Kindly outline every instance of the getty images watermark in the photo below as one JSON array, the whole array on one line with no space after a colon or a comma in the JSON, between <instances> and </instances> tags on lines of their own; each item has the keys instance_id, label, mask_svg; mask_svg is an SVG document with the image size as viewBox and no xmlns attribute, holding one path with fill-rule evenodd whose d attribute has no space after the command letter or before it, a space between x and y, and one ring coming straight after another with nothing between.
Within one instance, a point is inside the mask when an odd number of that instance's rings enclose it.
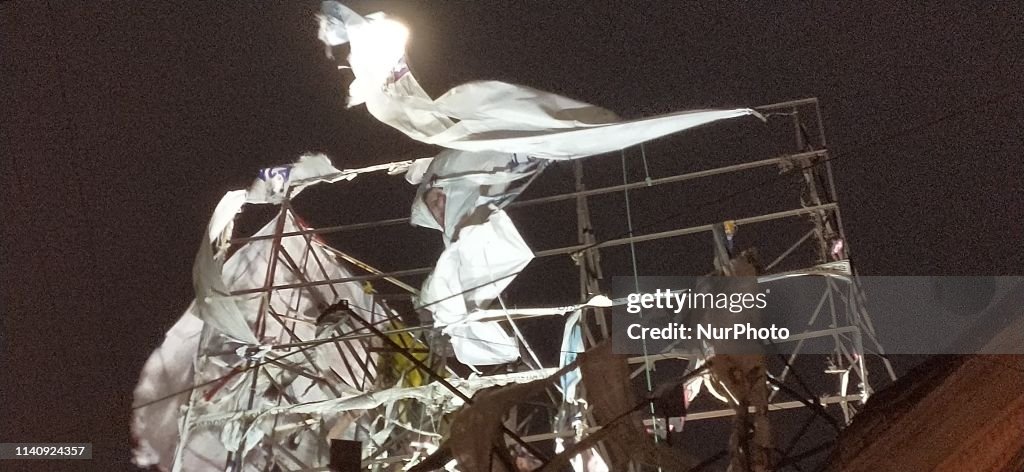
<instances>
[{"instance_id":1,"label":"getty images watermark","mask_svg":"<svg viewBox=\"0 0 1024 472\"><path fill-rule=\"evenodd\" d=\"M642 322L642 316L626 326L626 336L632 340L668 340L672 341L711 340L786 341L790 336L790 329L772 324L768 326L756 326L752 320L742 320L745 312L768 308L770 287L756 293L695 291L691 289L672 290L659 288L651 292L635 292L627 294L625 310L628 314L637 315L656 310L677 317L683 313L724 311L733 317L697 317L690 322L670 320L660 325ZM738 322L729 323L729 318L739 318Z\"/></svg>"},{"instance_id":2,"label":"getty images watermark","mask_svg":"<svg viewBox=\"0 0 1024 472\"><path fill-rule=\"evenodd\" d=\"M889 354L1024 354L1024 276L877 276L857 277L841 272L790 273L752 277L612 277L611 335L613 351L618 354L639 355L665 353L700 356L711 352L727 354L771 353L832 354L840 351L857 355L883 351Z\"/></svg>"}]
</instances>

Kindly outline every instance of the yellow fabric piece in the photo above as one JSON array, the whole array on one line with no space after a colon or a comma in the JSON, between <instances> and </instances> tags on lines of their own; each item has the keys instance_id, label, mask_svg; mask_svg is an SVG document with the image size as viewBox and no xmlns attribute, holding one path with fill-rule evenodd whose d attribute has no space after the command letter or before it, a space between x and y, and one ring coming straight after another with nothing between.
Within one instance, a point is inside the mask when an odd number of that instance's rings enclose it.
<instances>
[{"instance_id":1,"label":"yellow fabric piece","mask_svg":"<svg viewBox=\"0 0 1024 472\"><path fill-rule=\"evenodd\" d=\"M400 387L418 387L427 384L430 380L429 375L418 367L404 355L398 352L391 354L391 362L394 378L400 379ZM398 345L411 350L412 356L421 362L426 363L429 356L426 345L421 342L408 332L387 334L389 338ZM390 327L394 330L399 330L405 328L404 324L393 320Z\"/></svg>"}]
</instances>

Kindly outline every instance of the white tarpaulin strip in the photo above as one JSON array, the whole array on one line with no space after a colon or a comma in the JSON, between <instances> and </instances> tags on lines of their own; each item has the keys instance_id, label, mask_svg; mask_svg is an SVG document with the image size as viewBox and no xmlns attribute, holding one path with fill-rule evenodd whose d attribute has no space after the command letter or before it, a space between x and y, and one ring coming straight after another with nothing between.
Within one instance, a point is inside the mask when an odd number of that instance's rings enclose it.
<instances>
[{"instance_id":1,"label":"white tarpaulin strip","mask_svg":"<svg viewBox=\"0 0 1024 472\"><path fill-rule=\"evenodd\" d=\"M513 279L533 258L533 254L504 211L496 210L485 222L463 228L459 234L459 238L442 253L434 270L424 283L417 301L417 306L424 306L432 312L436 326L446 326L444 333L451 335L453 348L459 361L469 365L490 365L511 362L519 357L518 342L495 323L461 323L467 319L469 312L485 307L499 295Z\"/></svg>"},{"instance_id":2,"label":"white tarpaulin strip","mask_svg":"<svg viewBox=\"0 0 1024 472\"><path fill-rule=\"evenodd\" d=\"M309 186L320 183L333 183L345 180L349 181L364 173L383 171L393 174L404 171L416 161L410 160L394 162L354 169L339 170L333 166L329 158L322 154L305 154L296 163L263 169L259 172L258 176L247 190L246 203L261 203L280 204L286 196L295 197L300 191Z\"/></svg>"},{"instance_id":3,"label":"white tarpaulin strip","mask_svg":"<svg viewBox=\"0 0 1024 472\"><path fill-rule=\"evenodd\" d=\"M565 323L559 355L559 367L563 368L575 361L577 357L584 349L580 322L582 315L582 310L576 309L568 318ZM576 404L579 400L577 393L577 387L581 379L581 371L577 368L566 374L560 381L560 385L564 400L571 404Z\"/></svg>"},{"instance_id":4,"label":"white tarpaulin strip","mask_svg":"<svg viewBox=\"0 0 1024 472\"><path fill-rule=\"evenodd\" d=\"M415 161L394 162L358 169L337 170L327 157L321 154L308 154L300 157L298 161L292 164L263 169L247 190L237 190L226 193L217 206L209 223L193 267L193 280L196 293L196 315L201 319L231 338L249 344L258 344L238 305L245 301L230 297L223 276L224 254L233 229L233 220L244 204L279 204L287 197L293 197L310 185L350 180L362 173L386 170L391 174L405 169Z\"/></svg>"},{"instance_id":5,"label":"white tarpaulin strip","mask_svg":"<svg viewBox=\"0 0 1024 472\"><path fill-rule=\"evenodd\" d=\"M175 446L179 438L178 423L181 408L186 405L191 394L189 389L193 383L193 364L199 345L203 322L193 315L195 309L193 304L166 334L165 341L147 359L133 394L136 403L141 404L158 399L175 392L183 392L165 401L136 409L133 413L132 434L137 443L134 453L134 462L141 467L161 464L167 465L174 454Z\"/></svg>"},{"instance_id":6,"label":"white tarpaulin strip","mask_svg":"<svg viewBox=\"0 0 1024 472\"><path fill-rule=\"evenodd\" d=\"M446 412L455 411L464 404L463 400L445 387L436 382L419 387L396 388L364 393L330 400L262 409L209 415L196 419L195 425L230 422L267 415L292 414L305 414L312 415L331 414L345 411L370 409L399 400L410 399L441 408ZM515 383L525 383L546 378L556 373L558 369L548 368L535 370L467 379L452 379L447 382L470 398L478 391L487 388Z\"/></svg>"},{"instance_id":7,"label":"white tarpaulin strip","mask_svg":"<svg viewBox=\"0 0 1024 472\"><path fill-rule=\"evenodd\" d=\"M228 192L217 206L205 230L193 269L196 299L146 363L136 389L132 433L137 442L134 460L140 466L158 465L166 469L185 470L223 470L226 453L241 446L242 425L227 425L223 428L198 428L186 417L231 413L247 407L252 389L256 391L254 409L276 404L275 396L286 395L300 402L313 402L356 392L371 385L376 375L376 365L363 343L352 341L328 343L260 367L255 385L249 381L254 372L242 372L255 339L252 328L264 297L226 297L230 291L263 286L272 260L276 260L273 284L285 285L307 280L340 279L354 274L315 239L285 238L276 243L271 238L260 238L242 246L229 258L225 258L235 216L245 203L272 203L318 182L336 182L339 175L404 168L401 163L339 172L325 156L305 156L293 165L265 169L249 189ZM276 321L268 321L264 339L280 342L315 339L322 328L325 336L332 334L317 322L323 307L342 299L368 313L376 313L369 321L374 322L386 312L355 281L300 289L279 289L267 298L267 307L283 319L296 322L288 329ZM255 449L244 458L244 470L262 470L269 457ZM308 440L292 454L313 463L323 454ZM287 213L281 228L285 233L304 229ZM255 236L272 235L279 229L277 220L268 222ZM270 257L275 248L290 259ZM251 355L261 359L268 353L264 349ZM301 433L306 437L313 434L308 428ZM247 439L243 448L256 443ZM250 344L240 348L237 341Z\"/></svg>"},{"instance_id":8,"label":"white tarpaulin strip","mask_svg":"<svg viewBox=\"0 0 1024 472\"><path fill-rule=\"evenodd\" d=\"M613 112L586 103L528 87L493 81L477 81L458 86L434 100L429 97L409 71L404 60L408 29L381 13L363 17L337 2L327 1L322 4L319 38L329 46L350 43L349 63L355 78L350 86L350 106L365 103L369 112L380 121L421 142L468 151L492 151L527 154L534 157L554 159L576 158L615 151L663 136L719 120L749 115L761 116L751 109L689 111L622 122Z\"/></svg>"},{"instance_id":9,"label":"white tarpaulin strip","mask_svg":"<svg viewBox=\"0 0 1024 472\"><path fill-rule=\"evenodd\" d=\"M214 252L214 244L222 240L222 235L230 236L233 219L245 203L246 191L238 190L226 193L217 206L206 230L193 266L193 281L196 294L195 307L197 317L233 339L249 344L258 343L236 302L223 296L230 293L222 277L224 254L220 251Z\"/></svg>"}]
</instances>

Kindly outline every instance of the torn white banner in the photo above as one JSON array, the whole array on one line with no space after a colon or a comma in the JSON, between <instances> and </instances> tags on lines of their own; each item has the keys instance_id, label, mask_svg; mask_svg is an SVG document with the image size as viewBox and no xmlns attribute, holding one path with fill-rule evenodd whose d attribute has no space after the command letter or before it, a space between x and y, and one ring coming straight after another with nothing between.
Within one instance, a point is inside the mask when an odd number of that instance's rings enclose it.
<instances>
[{"instance_id":1,"label":"torn white banner","mask_svg":"<svg viewBox=\"0 0 1024 472\"><path fill-rule=\"evenodd\" d=\"M274 403L281 395L302 403L320 401L369 388L377 378L376 355L367 348L370 341L342 340L304 349L302 357L268 352L271 344L314 340L323 327L325 337L354 328L350 320L338 319L329 327L317 324L323 308L344 299L372 324L387 315L387 308L377 303L356 281L275 290L271 295L230 296L230 292L264 287L274 260L272 285L278 286L353 277L350 267L333 256L333 252L315 237L269 238L280 230L286 233L307 230L289 211L281 215L284 221L269 221L250 240L227 258L234 217L246 203L272 203L317 182L347 180L362 172L405 169L402 163L339 171L322 155L302 157L297 163L261 172L262 178L247 190L229 191L219 202L205 230L192 272L197 298L146 363L135 391L132 431L136 444L133 461L141 466L155 466L175 470L223 470L228 450L247 449L257 442L240 440L241 424L231 428L190 426L189 416L227 413ZM292 450L293 456L316 462L323 452L315 447L316 429L306 428L301 431L304 445ZM242 470L263 470L270 459L261 448L246 452ZM259 349L248 349L258 343L252 327L263 309L269 314ZM367 424L337 421L323 423L323 427L341 426L340 434L352 434ZM251 377L246 368L252 360L279 358L256 369L260 374Z\"/></svg>"},{"instance_id":2,"label":"torn white banner","mask_svg":"<svg viewBox=\"0 0 1024 472\"><path fill-rule=\"evenodd\" d=\"M324 154L305 154L296 163L268 168L260 170L257 177L247 190L246 202L251 203L266 203L279 204L289 195L293 197L307 186L321 182L334 182L331 177L340 180L341 171L335 168Z\"/></svg>"},{"instance_id":3,"label":"torn white banner","mask_svg":"<svg viewBox=\"0 0 1024 472\"><path fill-rule=\"evenodd\" d=\"M519 155L495 152L469 152L454 150L445 150L431 160L410 168L406 180L419 184L412 206L410 224L440 230L446 245L450 244L463 226L479 223L486 217L489 210L478 216L474 222L472 217L478 208L491 206L502 208L516 198L529 182L529 178L538 174L547 162Z\"/></svg>"},{"instance_id":4,"label":"torn white banner","mask_svg":"<svg viewBox=\"0 0 1024 472\"><path fill-rule=\"evenodd\" d=\"M433 409L439 410L444 413L451 413L464 405L464 401L448 388L436 382L418 387L393 388L344 396L332 399L294 405L276 406L237 412L213 414L196 418L196 425L221 424L232 421L249 421L255 418L284 414L294 414L327 415L343 411L371 409L380 405L406 399L413 399ZM472 397L480 390L515 383L521 384L546 378L558 372L555 368L541 369L465 379L453 378L447 382L468 397Z\"/></svg>"},{"instance_id":5,"label":"torn white banner","mask_svg":"<svg viewBox=\"0 0 1024 472\"><path fill-rule=\"evenodd\" d=\"M230 298L223 278L224 260L233 228L233 220L245 204L280 204L284 199L293 197L310 185L350 180L362 173L384 170L393 173L403 170L415 161L403 161L356 169L338 170L324 154L304 154L295 163L263 169L247 190L237 190L226 193L217 206L209 223L193 266L193 281L196 294L195 309L196 316L235 340L248 344L259 344L238 307L239 301Z\"/></svg>"},{"instance_id":6,"label":"torn white banner","mask_svg":"<svg viewBox=\"0 0 1024 472\"><path fill-rule=\"evenodd\" d=\"M257 340L235 300L226 297L229 291L222 277L226 246L223 242L232 232L234 217L241 209L245 202L246 192L242 190L227 192L218 204L205 232L193 266L193 284L196 295L195 306L196 316L233 339L248 344L258 344Z\"/></svg>"},{"instance_id":7,"label":"torn white banner","mask_svg":"<svg viewBox=\"0 0 1024 472\"><path fill-rule=\"evenodd\" d=\"M366 103L369 112L380 121L421 142L468 151L495 151L526 154L538 158L561 159L584 157L618 150L663 136L719 120L749 115L761 116L751 109L689 111L627 121L620 120L614 113L593 105L528 87L493 81L477 81L455 87L435 100L430 98L409 71L404 59L408 29L380 12L363 17L337 2L327 1L322 4L319 37L328 46L350 43L349 63L355 78L350 86L350 106Z\"/></svg>"},{"instance_id":8,"label":"torn white banner","mask_svg":"<svg viewBox=\"0 0 1024 472\"><path fill-rule=\"evenodd\" d=\"M469 365L489 365L510 362L520 357L518 343L496 323L463 323L472 311L487 307L508 285L513 279L533 258L533 254L504 211L491 209L492 213L485 222L463 228L458 237L441 255L434 270L424 283L416 307L424 307L433 312L435 326L446 326L444 332L450 335L456 356L462 362Z\"/></svg>"},{"instance_id":9,"label":"torn white banner","mask_svg":"<svg viewBox=\"0 0 1024 472\"><path fill-rule=\"evenodd\" d=\"M159 465L167 470L175 461L175 443L181 441L177 465L181 471L222 471L227 451L239 448L245 425L219 425L205 426L183 420L186 416L232 415L247 409L250 392L257 392L252 409L275 405L277 396L284 395L300 403L317 402L370 389L378 373L376 355L366 348L373 340L341 340L306 349L301 356L261 349L254 355L278 361L260 366L255 384L245 371L249 350L223 335L220 328L205 326L195 315L194 304L168 333L165 342L149 357L136 388L132 432L137 442L134 460L139 465ZM351 278L354 274L348 266L335 258L320 240L286 236L277 243L269 237L278 231L278 221L272 220L252 236L259 238L240 247L224 263L220 276L228 290L250 289L265 284L274 246L278 246L273 285L292 285L303 281ZM263 341L271 344L314 340L322 326L318 322L323 308L340 300L349 300L349 306L372 323L379 322L387 312L355 281L278 290L269 298L268 311L287 318L268 318ZM262 300L259 296L217 297L235 302L250 331ZM255 465L267 460L258 449L247 453L244 470L266 470ZM323 337L352 329L355 323L348 319L331 320L334 330L324 332ZM282 228L283 233L307 230L289 213ZM320 450L292 450L296 457L319 460ZM319 431L309 427L302 429L303 438L315 438ZM340 418L325 422L326 428L339 423ZM246 439L244 450L257 443ZM352 432L366 424L352 424ZM198 368L193 371L193 361L198 356Z\"/></svg>"},{"instance_id":10,"label":"torn white banner","mask_svg":"<svg viewBox=\"0 0 1024 472\"><path fill-rule=\"evenodd\" d=\"M332 422L349 412L357 415L371 409L383 407L386 411L392 412L401 407L398 402L413 400L421 404L431 417L438 417L455 411L464 405L463 401L445 386L435 382L420 387L394 388L348 395L323 401L265 407L227 413L217 413L196 418L195 425L206 430L221 431L223 444L245 444L244 450L258 444L265 437L280 436L279 430L293 428L304 430L312 429L310 425L320 422ZM532 371L465 379L450 379L450 384L469 398L482 389L516 383L521 384L545 378L556 373L556 369L541 369ZM383 443L395 426L407 427L396 415L388 414L384 417L377 417L383 429L372 435L373 439L367 442ZM310 441L310 447L319 448L319 441ZM440 435L433 433L427 433L439 439Z\"/></svg>"},{"instance_id":11,"label":"torn white banner","mask_svg":"<svg viewBox=\"0 0 1024 472\"><path fill-rule=\"evenodd\" d=\"M333 183L345 180L351 180L363 173L386 171L390 174L400 173L417 161L429 161L429 159L410 160L394 162L354 169L339 170L333 166L329 158L322 154L303 154L296 163L261 169L257 177L246 191L246 203L257 203L280 204L286 197L293 198L306 187L320 183Z\"/></svg>"},{"instance_id":12,"label":"torn white banner","mask_svg":"<svg viewBox=\"0 0 1024 472\"><path fill-rule=\"evenodd\" d=\"M143 405L133 409L131 432L136 444L132 462L143 468L160 464L169 465L179 438L179 416L189 400L194 379L193 366L198 351L203 322L193 315L193 304L167 333L164 342L147 359L133 394L136 404Z\"/></svg>"}]
</instances>

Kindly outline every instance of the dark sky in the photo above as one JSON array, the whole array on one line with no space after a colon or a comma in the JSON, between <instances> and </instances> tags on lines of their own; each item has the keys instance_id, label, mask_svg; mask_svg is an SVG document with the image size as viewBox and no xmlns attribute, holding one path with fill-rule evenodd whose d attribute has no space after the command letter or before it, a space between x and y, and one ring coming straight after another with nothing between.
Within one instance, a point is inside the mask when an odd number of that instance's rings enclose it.
<instances>
[{"instance_id":1,"label":"dark sky","mask_svg":"<svg viewBox=\"0 0 1024 472\"><path fill-rule=\"evenodd\" d=\"M201 231L221 194L249 183L259 168L292 161L303 151L324 151L342 168L431 155L432 151L375 121L363 108L344 110L345 73L324 57L312 20L319 2L152 2L74 3L19 0L0 3L0 161L3 179L3 311L0 335L0 442L93 442L95 460L88 464L49 463L44 470L116 470L127 467L131 393L144 360L192 299L191 266ZM897 2L756 7L751 2L353 2L361 13L384 10L402 18L411 28L410 64L432 96L471 79L496 79L533 86L597 104L629 117L704 107L754 106L813 95L820 98L835 164L847 231L863 274L1020 274L1024 179L1021 65L1024 48L1024 5L1012 1L977 9L962 2L913 7ZM406 215L412 191L396 178L372 178L343 187L311 191L298 203L316 224L339 224ZM691 155L713 156L718 145L745 138L748 154L728 157L732 162L772 157L756 147L756 121L735 121L650 146L649 157L655 178L674 170L700 168L686 160ZM387 233L353 235L333 242L386 269L427 266L440 250L439 237L423 231L403 227ZM571 206L535 219L516 217L526 236L550 232L574 238ZM641 271L668 256L647 250L640 258ZM594 171L594 181L621 182L621 173ZM569 265L534 280L574 276ZM572 174L557 167L545 178L556 183ZM617 158L596 157L596 165L617 169ZM699 213L687 217L691 225L714 221ZM713 186L699 189L709 198L728 189ZM572 299L576 291L571 284L555 298ZM28 463L3 463L1 470L20 470ZM560 218L570 224L564 232L553 230Z\"/></svg>"}]
</instances>

